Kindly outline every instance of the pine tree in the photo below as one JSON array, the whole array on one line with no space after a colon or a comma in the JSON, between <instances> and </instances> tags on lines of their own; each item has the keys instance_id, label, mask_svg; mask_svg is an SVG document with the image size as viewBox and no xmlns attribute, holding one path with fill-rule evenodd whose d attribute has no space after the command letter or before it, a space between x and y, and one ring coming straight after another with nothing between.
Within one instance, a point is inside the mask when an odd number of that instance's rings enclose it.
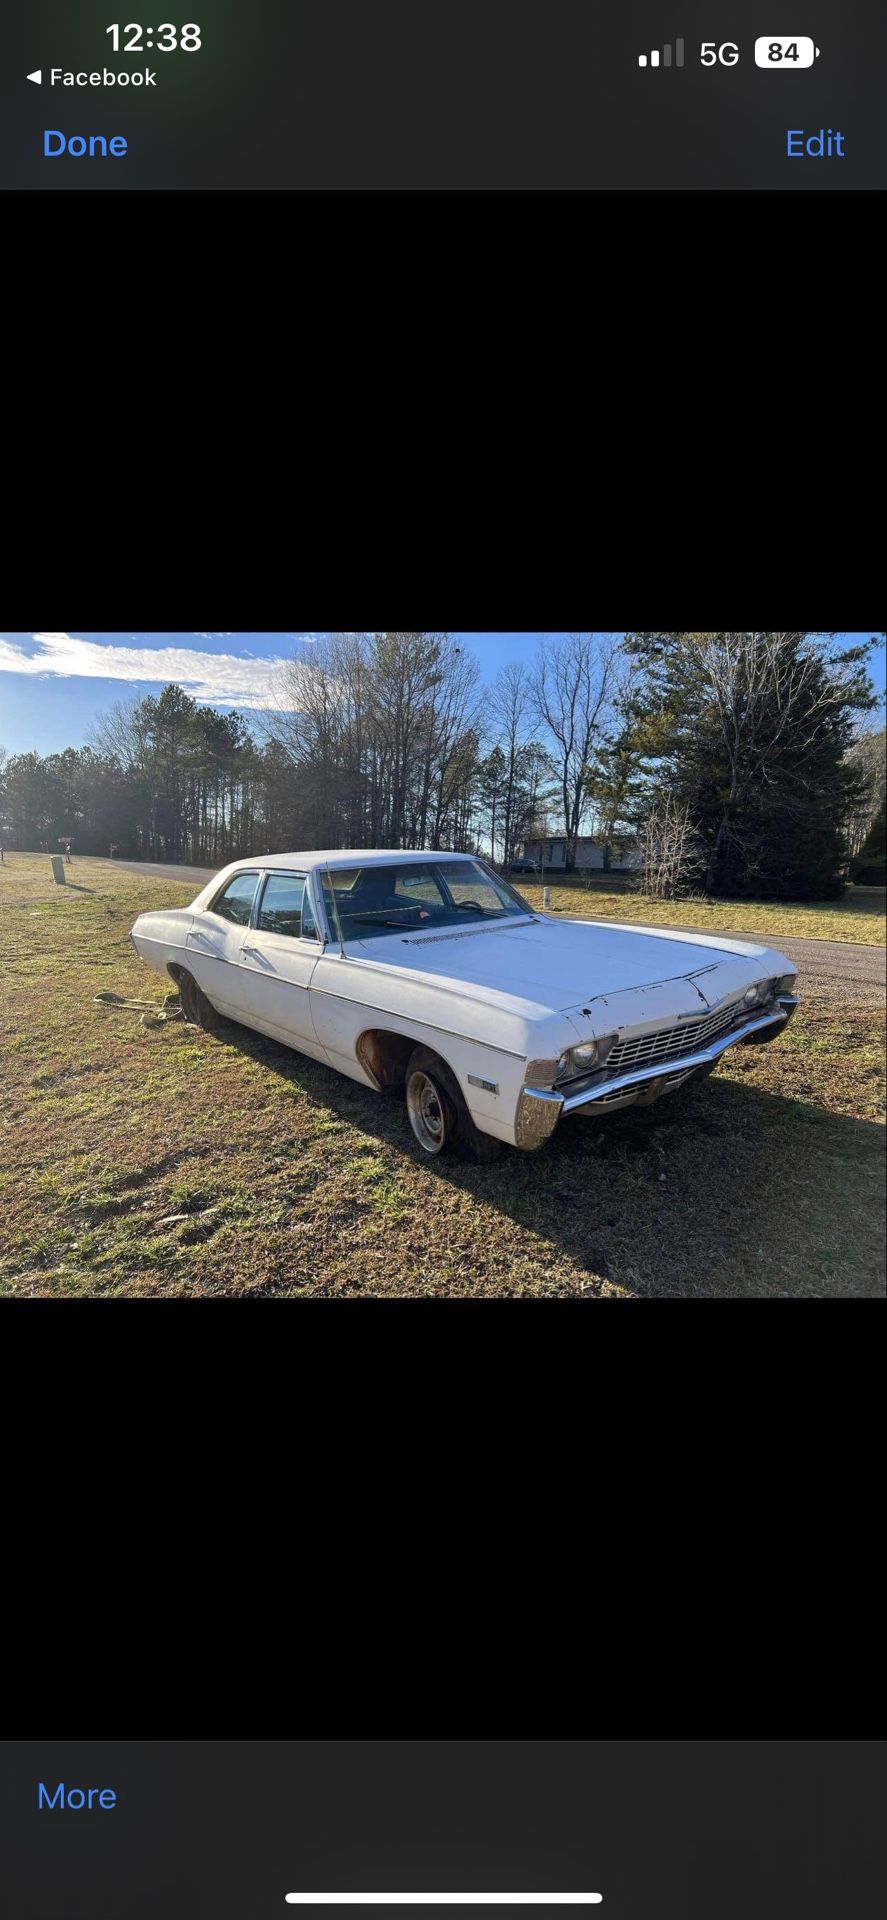
<instances>
[{"instance_id":1,"label":"pine tree","mask_svg":"<svg viewBox=\"0 0 887 1920\"><path fill-rule=\"evenodd\" d=\"M638 634L627 635L627 649L639 670L632 691L632 724L636 749L645 762L650 796L666 791L683 804L700 835L705 859L705 891L726 896L831 897L843 891L846 860L844 825L855 799L858 776L846 758L854 712L872 707L875 698L864 665L872 644L840 652L825 634L747 633Z\"/></svg>"}]
</instances>

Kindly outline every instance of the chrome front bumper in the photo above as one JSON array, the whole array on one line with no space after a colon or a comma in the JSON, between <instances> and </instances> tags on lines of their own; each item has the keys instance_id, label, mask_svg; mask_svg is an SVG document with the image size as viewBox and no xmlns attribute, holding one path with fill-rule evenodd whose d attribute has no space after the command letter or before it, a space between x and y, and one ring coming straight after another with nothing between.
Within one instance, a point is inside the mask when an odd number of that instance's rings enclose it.
<instances>
[{"instance_id":1,"label":"chrome front bumper","mask_svg":"<svg viewBox=\"0 0 887 1920\"><path fill-rule=\"evenodd\" d=\"M516 1146L532 1150L545 1142L563 1114L584 1110L606 1100L610 1103L623 1089L629 1096L633 1088L642 1088L658 1081L664 1083L681 1080L690 1072L713 1062L728 1048L738 1043L762 1043L777 1037L792 1017L798 1004L797 996L784 994L779 996L777 1009L752 1019L693 1054L621 1074L570 1094L554 1090L524 1087L519 1097L515 1123Z\"/></svg>"}]
</instances>

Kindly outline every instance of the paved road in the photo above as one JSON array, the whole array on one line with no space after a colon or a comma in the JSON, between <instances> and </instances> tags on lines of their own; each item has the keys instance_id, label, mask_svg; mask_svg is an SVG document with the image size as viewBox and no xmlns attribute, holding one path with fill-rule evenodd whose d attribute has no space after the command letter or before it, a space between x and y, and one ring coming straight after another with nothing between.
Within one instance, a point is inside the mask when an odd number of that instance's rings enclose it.
<instances>
[{"instance_id":1,"label":"paved road","mask_svg":"<svg viewBox=\"0 0 887 1920\"><path fill-rule=\"evenodd\" d=\"M846 942L798 938L782 938L774 934L767 938L799 968L799 982L805 991L830 991L843 985L855 999L884 1000L887 978L885 949ZM164 879L194 883L195 895L212 876L217 869L115 861L114 864L134 873ZM760 943L765 937L761 933L736 933L734 937ZM670 930L700 933L700 928L675 928Z\"/></svg>"},{"instance_id":2,"label":"paved road","mask_svg":"<svg viewBox=\"0 0 887 1920\"><path fill-rule=\"evenodd\" d=\"M887 948L854 943L778 936L759 932L731 931L729 936L759 944L766 941L798 967L799 986L806 992L833 991L843 985L854 998L884 1002L887 985ZM700 932L699 928L676 928L675 931Z\"/></svg>"},{"instance_id":3,"label":"paved road","mask_svg":"<svg viewBox=\"0 0 887 1920\"><path fill-rule=\"evenodd\" d=\"M198 893L206 882L210 880L219 869L188 866L149 864L142 862L128 862L115 859L113 864L128 871L141 875L184 882L194 882L194 895Z\"/></svg>"},{"instance_id":4,"label":"paved road","mask_svg":"<svg viewBox=\"0 0 887 1920\"><path fill-rule=\"evenodd\" d=\"M858 944L799 939L778 942L779 949L799 965L799 981L805 991L834 991L835 987L845 987L851 997L883 1005L887 986L887 954L884 947L865 946Z\"/></svg>"}]
</instances>

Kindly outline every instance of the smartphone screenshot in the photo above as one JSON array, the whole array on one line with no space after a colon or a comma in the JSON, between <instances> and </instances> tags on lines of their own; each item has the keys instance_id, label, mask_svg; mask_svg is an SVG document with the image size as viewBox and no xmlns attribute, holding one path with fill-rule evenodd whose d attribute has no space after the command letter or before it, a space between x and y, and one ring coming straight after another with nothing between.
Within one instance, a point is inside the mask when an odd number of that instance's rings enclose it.
<instances>
[{"instance_id":1,"label":"smartphone screenshot","mask_svg":"<svg viewBox=\"0 0 887 1920\"><path fill-rule=\"evenodd\" d=\"M398 189L781 190L883 189L887 175L883 105L887 13L863 0L794 0L790 9L726 0L678 0L615 5L599 0L260 0L189 0L188 10L148 6L129 14L102 0L33 0L8 8L3 51L2 186L27 191Z\"/></svg>"}]
</instances>

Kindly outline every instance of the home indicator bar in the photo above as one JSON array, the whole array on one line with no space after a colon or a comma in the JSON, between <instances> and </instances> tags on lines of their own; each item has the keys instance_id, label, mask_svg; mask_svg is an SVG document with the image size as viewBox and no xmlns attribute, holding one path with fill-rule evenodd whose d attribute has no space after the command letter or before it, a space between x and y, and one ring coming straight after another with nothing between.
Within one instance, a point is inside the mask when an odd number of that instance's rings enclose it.
<instances>
[{"instance_id":1,"label":"home indicator bar","mask_svg":"<svg viewBox=\"0 0 887 1920\"><path fill-rule=\"evenodd\" d=\"M306 1893L296 1892L286 1895L287 1904L307 1906L327 1905L346 1906L373 1905L405 1905L410 1906L431 1905L452 1906L527 1905L540 1906L601 1904L603 1896L599 1893L446 1893L433 1892L417 1893Z\"/></svg>"}]
</instances>

